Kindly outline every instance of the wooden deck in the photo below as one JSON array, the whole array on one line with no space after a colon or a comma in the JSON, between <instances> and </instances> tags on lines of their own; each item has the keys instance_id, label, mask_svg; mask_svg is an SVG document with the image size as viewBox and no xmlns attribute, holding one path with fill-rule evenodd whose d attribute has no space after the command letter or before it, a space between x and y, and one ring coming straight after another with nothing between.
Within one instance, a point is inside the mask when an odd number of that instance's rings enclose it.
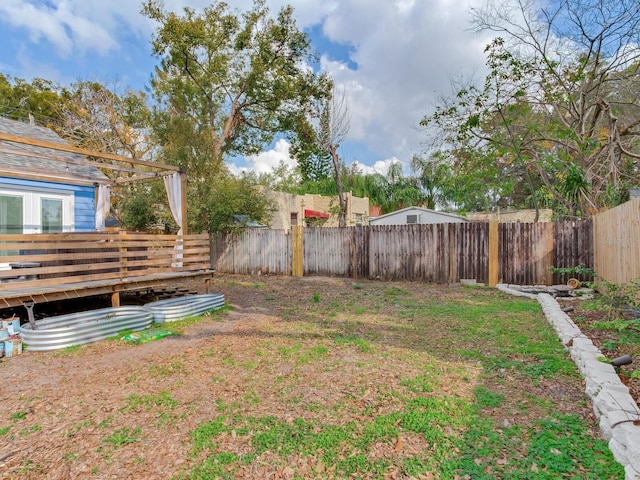
<instances>
[{"instance_id":1,"label":"wooden deck","mask_svg":"<svg viewBox=\"0 0 640 480\"><path fill-rule=\"evenodd\" d=\"M120 292L134 291L171 286L190 280L200 280L204 282L204 289L208 292L213 274L211 269L209 238L207 234L182 236L100 232L96 233L68 233L41 235L0 235L0 263L6 268L0 271L0 308L21 306L27 302L41 303L97 295L111 295L112 305L118 306Z\"/></svg>"}]
</instances>

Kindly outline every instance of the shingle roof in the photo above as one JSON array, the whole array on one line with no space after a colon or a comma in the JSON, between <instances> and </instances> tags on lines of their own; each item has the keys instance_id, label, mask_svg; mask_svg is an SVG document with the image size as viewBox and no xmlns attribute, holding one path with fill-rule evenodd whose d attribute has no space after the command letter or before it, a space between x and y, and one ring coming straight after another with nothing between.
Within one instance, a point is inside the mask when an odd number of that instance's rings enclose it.
<instances>
[{"instance_id":1,"label":"shingle roof","mask_svg":"<svg viewBox=\"0 0 640 480\"><path fill-rule=\"evenodd\" d=\"M43 178L50 177L52 181L61 181L68 180L77 183L103 182L109 178L98 169L92 166L75 164L79 160L87 160L83 155L24 144L0 140L0 175L22 177L36 173ZM51 129L0 117L0 132L23 137L65 145L69 145Z\"/></svg>"}]
</instances>

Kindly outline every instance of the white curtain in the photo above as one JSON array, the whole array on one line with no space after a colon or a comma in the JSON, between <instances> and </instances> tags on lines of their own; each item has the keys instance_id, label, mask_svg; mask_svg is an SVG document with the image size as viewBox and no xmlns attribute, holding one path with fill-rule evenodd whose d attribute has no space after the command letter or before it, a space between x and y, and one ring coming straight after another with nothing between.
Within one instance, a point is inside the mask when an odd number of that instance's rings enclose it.
<instances>
[{"instance_id":1,"label":"white curtain","mask_svg":"<svg viewBox=\"0 0 640 480\"><path fill-rule=\"evenodd\" d=\"M110 189L109 185L99 185L97 189L96 211L95 220L95 231L104 231L106 219L110 211Z\"/></svg>"},{"instance_id":2,"label":"white curtain","mask_svg":"<svg viewBox=\"0 0 640 480\"><path fill-rule=\"evenodd\" d=\"M182 224L182 208L181 201L182 197L181 192L181 181L180 174L176 172L176 173L164 177L164 182L167 193L170 209L174 219L179 227L178 235L183 235ZM176 246L174 248L174 261L171 266L180 267L183 265L181 261L183 257L182 252L183 247L182 240L177 240Z\"/></svg>"}]
</instances>

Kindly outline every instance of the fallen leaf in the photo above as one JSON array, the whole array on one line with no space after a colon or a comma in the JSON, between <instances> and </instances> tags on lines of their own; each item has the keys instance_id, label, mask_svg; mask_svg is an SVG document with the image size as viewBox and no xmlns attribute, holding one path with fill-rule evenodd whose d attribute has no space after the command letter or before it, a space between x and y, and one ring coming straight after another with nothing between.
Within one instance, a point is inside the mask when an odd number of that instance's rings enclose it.
<instances>
[{"instance_id":1,"label":"fallen leaf","mask_svg":"<svg viewBox=\"0 0 640 480\"><path fill-rule=\"evenodd\" d=\"M401 450L403 445L402 439L403 438L399 435L396 440L395 446L394 450L397 452Z\"/></svg>"}]
</instances>

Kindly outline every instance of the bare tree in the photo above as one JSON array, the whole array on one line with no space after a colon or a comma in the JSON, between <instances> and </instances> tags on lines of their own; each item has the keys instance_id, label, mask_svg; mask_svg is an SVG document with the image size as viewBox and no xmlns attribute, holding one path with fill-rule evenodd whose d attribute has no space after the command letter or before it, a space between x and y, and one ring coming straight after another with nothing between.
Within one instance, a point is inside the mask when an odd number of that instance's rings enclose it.
<instances>
[{"instance_id":1,"label":"bare tree","mask_svg":"<svg viewBox=\"0 0 640 480\"><path fill-rule=\"evenodd\" d=\"M339 227L346 227L346 215L347 207L344 197L340 171L342 164L338 151L339 146L343 142L347 135L350 127L350 121L348 105L344 89L338 94L334 85L329 98L320 103L317 115L317 121L313 123L317 145L322 153L331 159L333 168L333 174L337 188L339 204Z\"/></svg>"}]
</instances>

